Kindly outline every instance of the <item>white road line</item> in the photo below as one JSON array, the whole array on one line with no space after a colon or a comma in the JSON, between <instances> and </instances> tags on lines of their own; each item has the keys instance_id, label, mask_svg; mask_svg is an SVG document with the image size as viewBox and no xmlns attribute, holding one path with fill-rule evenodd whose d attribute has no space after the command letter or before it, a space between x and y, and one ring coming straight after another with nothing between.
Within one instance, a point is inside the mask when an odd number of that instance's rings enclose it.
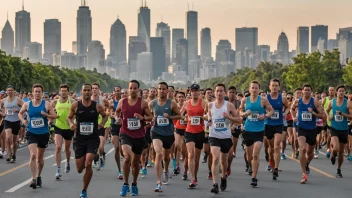
<instances>
[{"instance_id":1,"label":"white road line","mask_svg":"<svg viewBox=\"0 0 352 198\"><path fill-rule=\"evenodd\" d=\"M112 148L105 154L108 155L114 151L114 148Z\"/></svg>"},{"instance_id":2,"label":"white road line","mask_svg":"<svg viewBox=\"0 0 352 198\"><path fill-rule=\"evenodd\" d=\"M67 159L63 160L59 163L61 164L65 162L66 160ZM73 159L71 160L76 159L74 157L70 157L70 159ZM56 166L56 163L55 163L51 166Z\"/></svg>"}]
</instances>

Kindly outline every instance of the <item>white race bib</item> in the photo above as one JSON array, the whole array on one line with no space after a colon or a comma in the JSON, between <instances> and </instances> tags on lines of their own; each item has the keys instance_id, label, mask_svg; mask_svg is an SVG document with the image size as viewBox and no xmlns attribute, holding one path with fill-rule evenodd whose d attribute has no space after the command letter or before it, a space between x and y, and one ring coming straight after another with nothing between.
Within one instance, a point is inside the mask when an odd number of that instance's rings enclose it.
<instances>
[{"instance_id":1,"label":"white race bib","mask_svg":"<svg viewBox=\"0 0 352 198\"><path fill-rule=\"evenodd\" d=\"M168 126L169 124L169 119L165 117L161 116L158 116L157 119L157 126Z\"/></svg>"},{"instance_id":2,"label":"white race bib","mask_svg":"<svg viewBox=\"0 0 352 198\"><path fill-rule=\"evenodd\" d=\"M141 124L139 119L137 118L127 118L127 128L130 130L136 130L141 128Z\"/></svg>"},{"instance_id":3,"label":"white race bib","mask_svg":"<svg viewBox=\"0 0 352 198\"><path fill-rule=\"evenodd\" d=\"M191 125L200 125L200 117L198 116L192 116L190 117Z\"/></svg>"},{"instance_id":4,"label":"white race bib","mask_svg":"<svg viewBox=\"0 0 352 198\"><path fill-rule=\"evenodd\" d=\"M214 127L215 131L223 131L227 130L226 124L225 123L225 119L215 119L214 122Z\"/></svg>"},{"instance_id":5,"label":"white race bib","mask_svg":"<svg viewBox=\"0 0 352 198\"><path fill-rule=\"evenodd\" d=\"M301 117L302 121L312 121L312 113L308 112L302 112Z\"/></svg>"},{"instance_id":6,"label":"white race bib","mask_svg":"<svg viewBox=\"0 0 352 198\"><path fill-rule=\"evenodd\" d=\"M335 121L338 122L342 122L343 120L343 116L341 115L335 114L334 118L335 116Z\"/></svg>"},{"instance_id":7,"label":"white race bib","mask_svg":"<svg viewBox=\"0 0 352 198\"><path fill-rule=\"evenodd\" d=\"M84 123L80 123L80 134L83 135L89 135L93 134L94 126L95 125L91 122L82 122Z\"/></svg>"},{"instance_id":8,"label":"white race bib","mask_svg":"<svg viewBox=\"0 0 352 198\"><path fill-rule=\"evenodd\" d=\"M45 126L44 119L41 117L34 117L36 118L32 118L31 121L31 127L34 128L43 128Z\"/></svg>"},{"instance_id":9,"label":"white race bib","mask_svg":"<svg viewBox=\"0 0 352 198\"><path fill-rule=\"evenodd\" d=\"M274 111L273 116L272 114L271 119L275 120L279 119L279 111Z\"/></svg>"},{"instance_id":10,"label":"white race bib","mask_svg":"<svg viewBox=\"0 0 352 198\"><path fill-rule=\"evenodd\" d=\"M180 121L180 125L187 125L187 122L185 120L181 119Z\"/></svg>"},{"instance_id":11,"label":"white race bib","mask_svg":"<svg viewBox=\"0 0 352 198\"><path fill-rule=\"evenodd\" d=\"M247 118L251 121L258 121L259 113L257 112L252 112Z\"/></svg>"},{"instance_id":12,"label":"white race bib","mask_svg":"<svg viewBox=\"0 0 352 198\"><path fill-rule=\"evenodd\" d=\"M12 109L7 109L7 113L5 114L10 115L14 115L14 113Z\"/></svg>"}]
</instances>

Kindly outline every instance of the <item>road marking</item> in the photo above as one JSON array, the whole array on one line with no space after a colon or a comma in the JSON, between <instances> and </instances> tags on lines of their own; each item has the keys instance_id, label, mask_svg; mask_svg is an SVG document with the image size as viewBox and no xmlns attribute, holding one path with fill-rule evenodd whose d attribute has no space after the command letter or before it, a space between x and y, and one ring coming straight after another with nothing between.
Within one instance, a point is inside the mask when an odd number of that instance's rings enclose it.
<instances>
[{"instance_id":1,"label":"road marking","mask_svg":"<svg viewBox=\"0 0 352 198\"><path fill-rule=\"evenodd\" d=\"M112 148L105 154L108 155L114 151L114 148Z\"/></svg>"},{"instance_id":2,"label":"road marking","mask_svg":"<svg viewBox=\"0 0 352 198\"><path fill-rule=\"evenodd\" d=\"M61 164L65 162L66 160L67 159L63 160L59 163ZM73 159L71 160L76 159L74 157L70 157L70 159ZM56 166L56 163L55 163L51 166Z\"/></svg>"},{"instance_id":3,"label":"road marking","mask_svg":"<svg viewBox=\"0 0 352 198\"><path fill-rule=\"evenodd\" d=\"M4 192L9 193L10 193L14 192L19 189L26 185L28 185L32 180L32 178L29 179L21 183L6 191Z\"/></svg>"}]
</instances>

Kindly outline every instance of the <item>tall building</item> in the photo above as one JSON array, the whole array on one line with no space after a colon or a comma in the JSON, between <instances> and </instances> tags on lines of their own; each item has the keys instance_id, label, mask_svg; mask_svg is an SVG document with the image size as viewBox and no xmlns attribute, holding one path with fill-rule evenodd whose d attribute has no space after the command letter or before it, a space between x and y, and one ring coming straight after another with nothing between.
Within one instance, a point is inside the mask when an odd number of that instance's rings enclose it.
<instances>
[{"instance_id":1,"label":"tall building","mask_svg":"<svg viewBox=\"0 0 352 198\"><path fill-rule=\"evenodd\" d=\"M188 59L191 60L197 60L198 58L198 13L195 11L188 11L186 14L186 19L187 17L186 24L186 37L188 41Z\"/></svg>"},{"instance_id":2,"label":"tall building","mask_svg":"<svg viewBox=\"0 0 352 198\"><path fill-rule=\"evenodd\" d=\"M30 13L24 10L24 4L21 11L16 12L15 27L15 54L18 56L23 56L23 48L24 48L26 44L31 42L31 20Z\"/></svg>"},{"instance_id":3,"label":"tall building","mask_svg":"<svg viewBox=\"0 0 352 198\"><path fill-rule=\"evenodd\" d=\"M47 59L49 64L53 64L53 54L61 54L61 22L57 19L46 19L44 23L44 58Z\"/></svg>"},{"instance_id":4,"label":"tall building","mask_svg":"<svg viewBox=\"0 0 352 198\"><path fill-rule=\"evenodd\" d=\"M14 51L14 32L12 26L10 24L8 18L7 20L4 27L2 31L1 46L1 50L5 52L5 53L9 55L10 54L12 55Z\"/></svg>"},{"instance_id":5,"label":"tall building","mask_svg":"<svg viewBox=\"0 0 352 198\"><path fill-rule=\"evenodd\" d=\"M328 26L322 25L318 25L314 26L311 26L311 52L313 52L317 51L317 47L319 39L320 38L324 40L325 40L324 49L324 50L327 49L328 33Z\"/></svg>"},{"instance_id":6,"label":"tall building","mask_svg":"<svg viewBox=\"0 0 352 198\"><path fill-rule=\"evenodd\" d=\"M92 41L92 21L91 12L89 8L86 4L86 0L83 0L82 4L79 8L77 12L77 54L80 55L85 55L87 52L87 48L88 44Z\"/></svg>"},{"instance_id":7,"label":"tall building","mask_svg":"<svg viewBox=\"0 0 352 198\"><path fill-rule=\"evenodd\" d=\"M241 28L236 28L236 52L242 51L246 49L249 50L250 50L255 54L257 50L258 42L258 28L254 27L251 28L245 27Z\"/></svg>"},{"instance_id":8,"label":"tall building","mask_svg":"<svg viewBox=\"0 0 352 198\"><path fill-rule=\"evenodd\" d=\"M164 41L163 37L151 37L150 40L150 51L153 55L153 60L152 75L152 79L156 80L157 79L162 75L162 72L166 72L167 71L167 67L165 64L165 54L166 54L164 46Z\"/></svg>"},{"instance_id":9,"label":"tall building","mask_svg":"<svg viewBox=\"0 0 352 198\"><path fill-rule=\"evenodd\" d=\"M287 65L289 62L289 44L288 39L285 33L283 32L282 31L278 38L277 45L277 51L278 57L277 61L285 65Z\"/></svg>"},{"instance_id":10,"label":"tall building","mask_svg":"<svg viewBox=\"0 0 352 198\"><path fill-rule=\"evenodd\" d=\"M167 68L170 64L171 53L170 49L171 45L170 40L171 39L170 34L170 28L168 24L161 22L157 24L156 33L156 37L163 37L164 41L164 46L166 54L165 59L165 65Z\"/></svg>"},{"instance_id":11,"label":"tall building","mask_svg":"<svg viewBox=\"0 0 352 198\"><path fill-rule=\"evenodd\" d=\"M23 49L23 58L28 58L30 62L35 63L37 63L41 61L42 59L42 45L41 43L33 42L27 42Z\"/></svg>"},{"instance_id":12,"label":"tall building","mask_svg":"<svg viewBox=\"0 0 352 198\"><path fill-rule=\"evenodd\" d=\"M146 45L143 39L137 36L130 36L129 39L129 43L128 48L129 48L128 64L130 67L130 72L136 72L137 70L137 64L138 54L144 52L146 52Z\"/></svg>"},{"instance_id":13,"label":"tall building","mask_svg":"<svg viewBox=\"0 0 352 198\"><path fill-rule=\"evenodd\" d=\"M305 53L309 53L309 27L305 27L301 26L297 28L297 46L296 48L297 54Z\"/></svg>"},{"instance_id":14,"label":"tall building","mask_svg":"<svg viewBox=\"0 0 352 198\"><path fill-rule=\"evenodd\" d=\"M150 9L147 7L146 0L145 1L144 6L143 4L143 0L142 0L142 4L139 10L138 17L138 37L140 37L146 45L148 52L150 49Z\"/></svg>"},{"instance_id":15,"label":"tall building","mask_svg":"<svg viewBox=\"0 0 352 198\"><path fill-rule=\"evenodd\" d=\"M77 41L73 41L72 44L72 52L77 55Z\"/></svg>"},{"instance_id":16,"label":"tall building","mask_svg":"<svg viewBox=\"0 0 352 198\"><path fill-rule=\"evenodd\" d=\"M348 40L352 40L352 27L347 27L345 28L339 28L339 33L337 34L337 38L335 39L340 40L341 38L342 37L343 37Z\"/></svg>"},{"instance_id":17,"label":"tall building","mask_svg":"<svg viewBox=\"0 0 352 198\"><path fill-rule=\"evenodd\" d=\"M201 58L203 59L207 57L212 57L211 40L211 32L210 28L203 28L201 31Z\"/></svg>"},{"instance_id":18,"label":"tall building","mask_svg":"<svg viewBox=\"0 0 352 198\"><path fill-rule=\"evenodd\" d=\"M179 39L183 39L185 38L184 35L184 29L176 28L174 29L172 29L172 62L175 63L176 61L176 51L177 53L176 47Z\"/></svg>"},{"instance_id":19,"label":"tall building","mask_svg":"<svg viewBox=\"0 0 352 198\"><path fill-rule=\"evenodd\" d=\"M98 69L96 70L100 73L104 73L106 72L105 67L104 60L105 62L105 51L104 47L100 41L93 40L88 44L87 61L87 69L91 70Z\"/></svg>"},{"instance_id":20,"label":"tall building","mask_svg":"<svg viewBox=\"0 0 352 198\"><path fill-rule=\"evenodd\" d=\"M332 51L337 48L338 48L339 44L338 40L334 39L329 39L328 42L328 48L326 48L330 51Z\"/></svg>"},{"instance_id":21,"label":"tall building","mask_svg":"<svg viewBox=\"0 0 352 198\"><path fill-rule=\"evenodd\" d=\"M219 66L221 62L225 62L230 61L225 57L228 57L227 54L232 48L231 44L229 40L219 40L218 45L216 47L216 66Z\"/></svg>"},{"instance_id":22,"label":"tall building","mask_svg":"<svg viewBox=\"0 0 352 198\"><path fill-rule=\"evenodd\" d=\"M181 71L185 71L188 75L188 42L186 39L179 39L178 41L177 39L176 52L177 50L176 57L176 64L181 66Z\"/></svg>"},{"instance_id":23,"label":"tall building","mask_svg":"<svg viewBox=\"0 0 352 198\"><path fill-rule=\"evenodd\" d=\"M122 62L126 61L126 44L127 46L126 39L126 30L125 26L119 18L118 18L111 27L110 34L110 55L113 61L113 64L117 65Z\"/></svg>"},{"instance_id":24,"label":"tall building","mask_svg":"<svg viewBox=\"0 0 352 198\"><path fill-rule=\"evenodd\" d=\"M143 52L137 54L137 70L135 78L139 80L146 81L151 81L153 78L153 63L154 65L153 58L153 53L149 52Z\"/></svg>"},{"instance_id":25,"label":"tall building","mask_svg":"<svg viewBox=\"0 0 352 198\"><path fill-rule=\"evenodd\" d=\"M259 45L258 48L258 58L260 62L269 62L270 60L271 53L270 52L270 46L268 45Z\"/></svg>"}]
</instances>

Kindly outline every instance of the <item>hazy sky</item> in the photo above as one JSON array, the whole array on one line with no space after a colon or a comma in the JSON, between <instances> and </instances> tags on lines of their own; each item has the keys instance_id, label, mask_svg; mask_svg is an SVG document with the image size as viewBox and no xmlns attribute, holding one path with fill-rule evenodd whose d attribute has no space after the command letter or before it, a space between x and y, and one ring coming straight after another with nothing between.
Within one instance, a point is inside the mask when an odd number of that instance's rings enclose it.
<instances>
[{"instance_id":1,"label":"hazy sky","mask_svg":"<svg viewBox=\"0 0 352 198\"><path fill-rule=\"evenodd\" d=\"M229 39L235 49L235 28L246 26L246 21L248 27L254 26L259 28L259 44L269 44L273 52L277 47L277 39L282 30L288 35L290 51L296 48L296 28L299 26L309 26L319 24L329 25L329 38L335 38L336 33L340 27L352 26L352 18L351 14L352 0L147 0L148 7L151 9L151 36L155 36L156 23L160 22L163 17L163 22L168 23L171 28L185 28L185 14L187 10L187 2L194 5L194 10L198 11L198 27L200 32L202 28L207 27L211 28L212 44L212 53L215 54L215 47L220 39ZM76 40L76 20L77 10L82 0L25 0L25 9L31 13L32 33L32 41L43 43L43 24L45 19L54 18L58 18L62 24L62 50L72 51L72 41ZM142 0L87 0L92 13L93 21L93 40L101 40L108 55L109 51L109 40L110 28L118 15L127 28L127 36L132 36L137 35L137 14ZM6 20L6 12L9 11L9 19L12 26L15 30L15 12L22 10L22 0L0 0L0 27L3 28Z\"/></svg>"}]
</instances>

